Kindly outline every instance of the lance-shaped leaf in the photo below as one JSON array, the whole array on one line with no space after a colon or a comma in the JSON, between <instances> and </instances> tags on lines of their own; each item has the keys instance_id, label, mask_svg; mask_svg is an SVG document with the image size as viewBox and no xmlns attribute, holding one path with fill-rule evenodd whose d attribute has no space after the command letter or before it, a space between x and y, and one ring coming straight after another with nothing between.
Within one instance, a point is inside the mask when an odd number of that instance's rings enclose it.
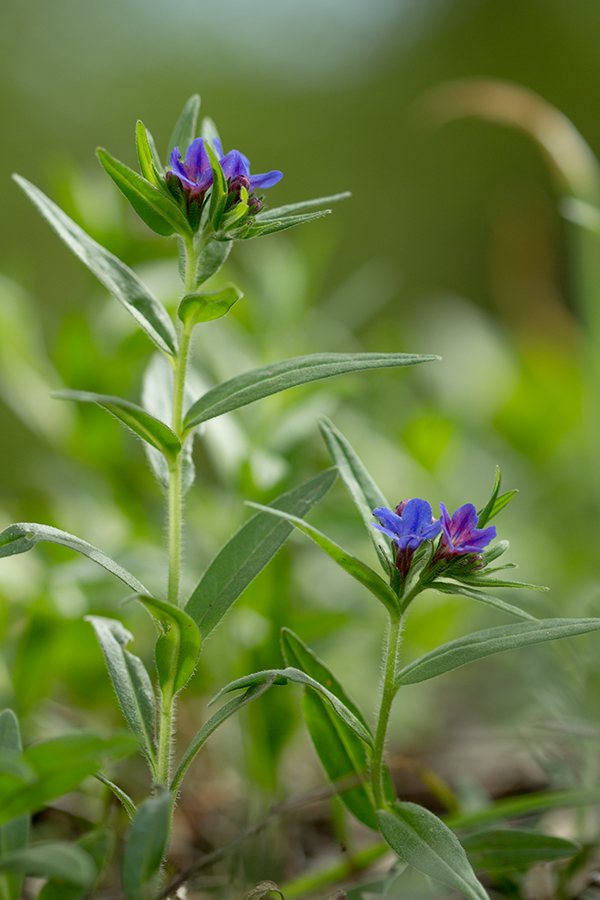
<instances>
[{"instance_id":1,"label":"lance-shaped leaf","mask_svg":"<svg viewBox=\"0 0 600 900\"><path fill-rule=\"evenodd\" d=\"M258 221L262 222L274 219L281 219L289 215L301 213L308 209L327 205L351 197L351 192L346 191L341 193L299 202L261 211L254 218Z\"/></svg>"},{"instance_id":2,"label":"lance-shaped leaf","mask_svg":"<svg viewBox=\"0 0 600 900\"><path fill-rule=\"evenodd\" d=\"M417 683L444 673L458 667L493 654L522 647L600 630L600 618L556 618L489 628L465 636L438 647L406 666L399 672L396 682L397 686Z\"/></svg>"},{"instance_id":3,"label":"lance-shaped leaf","mask_svg":"<svg viewBox=\"0 0 600 900\"><path fill-rule=\"evenodd\" d=\"M247 587L283 545L293 529L292 524L278 519L268 513L257 513L243 525L224 546L210 564L186 605L186 611L198 625L202 635L205 639ZM272 502L272 506L302 517L327 493L337 477L337 469L331 468L278 497Z\"/></svg>"},{"instance_id":4,"label":"lance-shaped leaf","mask_svg":"<svg viewBox=\"0 0 600 900\"><path fill-rule=\"evenodd\" d=\"M263 684L270 676L275 676L274 684L286 684L290 682L309 686L324 696L328 700L335 711L340 717L367 746L373 747L373 740L371 734L359 719L327 688L305 673L293 667L288 667L282 670L276 669L266 670L248 675L234 681L221 690L209 704L210 706L226 693L256 684Z\"/></svg>"},{"instance_id":5,"label":"lance-shaped leaf","mask_svg":"<svg viewBox=\"0 0 600 900\"><path fill-rule=\"evenodd\" d=\"M381 832L385 840L400 858L416 869L458 891L471 900L489 900L487 893L477 879L468 860L464 850L456 837L440 819L422 806L408 802L397 802L391 810L379 810L377 814Z\"/></svg>"},{"instance_id":6,"label":"lance-shaped leaf","mask_svg":"<svg viewBox=\"0 0 600 900\"><path fill-rule=\"evenodd\" d=\"M29 551L40 541L55 543L77 552L91 559L121 580L136 593L148 593L145 587L134 576L99 549L73 535L50 526L34 523L17 523L10 526L0 533L0 558Z\"/></svg>"},{"instance_id":7,"label":"lance-shaped leaf","mask_svg":"<svg viewBox=\"0 0 600 900\"><path fill-rule=\"evenodd\" d=\"M194 94L188 99L176 124L170 139L167 157L167 165L169 165L169 159L171 151L178 146L181 157L185 158L186 151L196 136L198 117L201 103L201 99L198 94Z\"/></svg>"},{"instance_id":8,"label":"lance-shaped leaf","mask_svg":"<svg viewBox=\"0 0 600 900\"><path fill-rule=\"evenodd\" d=\"M25 751L22 758L21 772L8 772L4 759L0 768L0 825L26 812L35 811L57 797L77 788L83 779L96 773L106 759L130 755L138 749L137 741L128 733L116 734L110 738L88 733L74 733L50 740L34 746Z\"/></svg>"},{"instance_id":9,"label":"lance-shaped leaf","mask_svg":"<svg viewBox=\"0 0 600 900\"><path fill-rule=\"evenodd\" d=\"M195 622L187 613L172 604L146 596L138 596L140 601L160 624L162 632L155 646L155 656L159 683L164 696L173 696L183 688L195 670L201 647L201 635Z\"/></svg>"},{"instance_id":10,"label":"lance-shaped leaf","mask_svg":"<svg viewBox=\"0 0 600 900\"><path fill-rule=\"evenodd\" d=\"M0 826L0 865L2 860L12 853L27 847L29 839L30 818L29 814L24 814ZM0 760L13 757L20 759L23 751L18 720L12 709L5 709L0 714ZM0 896L5 900L20 900L25 874L18 871L4 871L0 869Z\"/></svg>"},{"instance_id":11,"label":"lance-shaped leaf","mask_svg":"<svg viewBox=\"0 0 600 900\"><path fill-rule=\"evenodd\" d=\"M266 677L264 681L250 686L245 693L229 701L215 713L211 717L196 734L187 749L180 763L171 785L171 790L176 793L188 768L195 756L212 733L228 718L247 704L263 694L274 684L277 676L274 674Z\"/></svg>"},{"instance_id":12,"label":"lance-shaped leaf","mask_svg":"<svg viewBox=\"0 0 600 900\"><path fill-rule=\"evenodd\" d=\"M214 148L211 142L205 142L204 146L208 154L213 176L213 180L210 195L210 202L208 216L210 222L213 229L217 230L227 202L228 196L228 190L226 178Z\"/></svg>"},{"instance_id":13,"label":"lance-shaped leaf","mask_svg":"<svg viewBox=\"0 0 600 900\"><path fill-rule=\"evenodd\" d=\"M76 846L89 854L95 865L97 872L95 877L90 885L73 884L62 878L55 877L46 882L36 900L80 900L89 894L89 888L94 888L98 882L107 864L114 847L115 837L114 832L109 827L101 827L85 834L77 840Z\"/></svg>"},{"instance_id":14,"label":"lance-shaped leaf","mask_svg":"<svg viewBox=\"0 0 600 900\"><path fill-rule=\"evenodd\" d=\"M330 214L331 210L326 209L317 212L286 216L280 219L272 219L260 222L249 221L243 231L238 235L239 239L249 239L286 230L297 225L306 223L323 217Z\"/></svg>"},{"instance_id":15,"label":"lance-shaped leaf","mask_svg":"<svg viewBox=\"0 0 600 900\"><path fill-rule=\"evenodd\" d=\"M322 417L319 426L333 461L338 468L343 481L363 520L382 566L388 575L391 575L395 567L389 540L379 531L373 527L373 509L380 507L390 508L388 502L347 440L326 417Z\"/></svg>"},{"instance_id":16,"label":"lance-shaped leaf","mask_svg":"<svg viewBox=\"0 0 600 900\"><path fill-rule=\"evenodd\" d=\"M406 366L439 359L435 356L424 356L400 353L359 353L355 354L321 353L287 359L237 376L211 389L192 405L185 416L184 427L190 429L203 422L278 392L303 384L350 372L370 369Z\"/></svg>"},{"instance_id":17,"label":"lance-shaped leaf","mask_svg":"<svg viewBox=\"0 0 600 900\"><path fill-rule=\"evenodd\" d=\"M136 147L140 169L143 177L159 189L163 188L164 169L157 153L154 141L151 135L147 130L142 122L138 120L136 124Z\"/></svg>"},{"instance_id":18,"label":"lance-shaped leaf","mask_svg":"<svg viewBox=\"0 0 600 900\"><path fill-rule=\"evenodd\" d=\"M91 238L40 190L21 176L13 175L15 180L64 242L110 292L119 300L158 347L168 355L177 355L177 336L172 322L166 310L130 268Z\"/></svg>"},{"instance_id":19,"label":"lance-shaped leaf","mask_svg":"<svg viewBox=\"0 0 600 900\"><path fill-rule=\"evenodd\" d=\"M221 144L222 142L218 130L212 118L208 117L203 117L200 132L200 136L214 145L216 139Z\"/></svg>"},{"instance_id":20,"label":"lance-shaped leaf","mask_svg":"<svg viewBox=\"0 0 600 900\"><path fill-rule=\"evenodd\" d=\"M455 582L436 580L427 585L427 586L442 593L454 595L459 595L482 602L516 617L530 621L536 622L540 621L536 617L516 606L500 599L483 591Z\"/></svg>"},{"instance_id":21,"label":"lance-shaped leaf","mask_svg":"<svg viewBox=\"0 0 600 900\"><path fill-rule=\"evenodd\" d=\"M88 887L94 880L96 873L94 862L90 855L79 846L62 841L48 841L15 851L0 860L0 871L11 871L30 876L59 878L70 883Z\"/></svg>"},{"instance_id":22,"label":"lance-shaped leaf","mask_svg":"<svg viewBox=\"0 0 600 900\"><path fill-rule=\"evenodd\" d=\"M121 881L126 900L142 900L154 894L156 879L166 847L169 834L174 796L169 792L162 792L156 796L148 798L139 807L124 848Z\"/></svg>"},{"instance_id":23,"label":"lance-shaped leaf","mask_svg":"<svg viewBox=\"0 0 600 900\"><path fill-rule=\"evenodd\" d=\"M193 321L193 325L211 321L226 315L236 302L243 297L243 293L233 284L229 284L219 291L210 293L194 293L184 296L178 308L178 316L185 325Z\"/></svg>"},{"instance_id":24,"label":"lance-shaped leaf","mask_svg":"<svg viewBox=\"0 0 600 900\"><path fill-rule=\"evenodd\" d=\"M318 530L301 519L283 511L248 501L247 505L280 517L294 524L297 528L308 536L319 546L344 570L369 590L380 600L392 615L396 615L399 609L398 598L388 585L380 576L364 563L346 551Z\"/></svg>"},{"instance_id":25,"label":"lance-shaped leaf","mask_svg":"<svg viewBox=\"0 0 600 900\"><path fill-rule=\"evenodd\" d=\"M233 240L212 240L204 249L199 256L196 274L195 288L197 288L220 270L226 261L230 253L233 246Z\"/></svg>"},{"instance_id":26,"label":"lance-shaped leaf","mask_svg":"<svg viewBox=\"0 0 600 900\"><path fill-rule=\"evenodd\" d=\"M143 178L111 155L103 148L98 148L96 152L100 163L143 221L155 232L163 236L169 236L176 233L188 236L193 234L190 224L173 198Z\"/></svg>"},{"instance_id":27,"label":"lance-shaped leaf","mask_svg":"<svg viewBox=\"0 0 600 900\"><path fill-rule=\"evenodd\" d=\"M512 820L521 816L529 816L541 813L547 810L573 806L574 807L600 803L600 788L587 788L582 790L578 790L547 792L540 792L498 800L491 805L474 811L458 813L445 817L447 825L455 830L463 830L498 821L508 819Z\"/></svg>"},{"instance_id":28,"label":"lance-shaped leaf","mask_svg":"<svg viewBox=\"0 0 600 900\"><path fill-rule=\"evenodd\" d=\"M550 861L571 857L580 850L580 846L566 839L534 832L515 829L493 829L476 833L462 839L461 843L475 869L497 872L501 871L527 869L538 862Z\"/></svg>"},{"instance_id":29,"label":"lance-shaped leaf","mask_svg":"<svg viewBox=\"0 0 600 900\"><path fill-rule=\"evenodd\" d=\"M173 431L164 423L142 408L131 402L115 396L97 394L92 392L73 390L62 390L53 394L54 398L87 403L95 403L108 411L138 436L169 458L176 456L181 450L181 441Z\"/></svg>"},{"instance_id":30,"label":"lance-shaped leaf","mask_svg":"<svg viewBox=\"0 0 600 900\"><path fill-rule=\"evenodd\" d=\"M489 501L483 509L478 512L479 521L478 528L483 528L487 522L499 513L514 497L519 491L514 489L501 495L499 493L501 482L501 475L499 467L496 467L495 481Z\"/></svg>"},{"instance_id":31,"label":"lance-shaped leaf","mask_svg":"<svg viewBox=\"0 0 600 900\"><path fill-rule=\"evenodd\" d=\"M340 798L352 813L364 824L377 831L378 827L370 784L366 778L369 762L364 744L346 724L334 713L329 704L311 688L307 688L302 701L304 716L316 751L329 778L339 790ZM355 716L368 729L365 719L328 667L289 629L283 628L281 634L282 651L287 664L297 667L328 688ZM386 767L384 772L386 796L391 803L395 800L395 793Z\"/></svg>"},{"instance_id":32,"label":"lance-shaped leaf","mask_svg":"<svg viewBox=\"0 0 600 900\"><path fill-rule=\"evenodd\" d=\"M117 620L94 616L84 617L93 627L104 656L110 677L123 713L129 726L140 742L153 768L156 759L155 744L156 712L154 691L147 671L140 659L126 650L127 643L133 639L132 634Z\"/></svg>"}]
</instances>

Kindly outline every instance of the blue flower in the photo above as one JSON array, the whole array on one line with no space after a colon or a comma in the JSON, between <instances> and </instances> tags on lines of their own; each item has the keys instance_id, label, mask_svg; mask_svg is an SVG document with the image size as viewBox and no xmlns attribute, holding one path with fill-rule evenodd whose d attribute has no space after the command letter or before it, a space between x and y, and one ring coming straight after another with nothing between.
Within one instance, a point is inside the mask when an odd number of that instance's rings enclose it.
<instances>
[{"instance_id":1,"label":"blue flower","mask_svg":"<svg viewBox=\"0 0 600 900\"><path fill-rule=\"evenodd\" d=\"M443 534L439 549L440 553L445 556L462 554L479 553L496 537L496 530L494 526L482 529L477 529L478 518L475 506L469 503L462 506L450 517L444 504L440 502L441 520L441 526Z\"/></svg>"},{"instance_id":2,"label":"blue flower","mask_svg":"<svg viewBox=\"0 0 600 900\"><path fill-rule=\"evenodd\" d=\"M203 138L197 138L190 144L183 162L178 146L174 148L170 157L171 171L179 180L186 193L193 198L203 196L212 184L213 176L208 153ZM236 150L232 150L224 156L219 139L213 139L213 145L229 187L229 192L239 196L241 186L250 191L268 188L278 183L283 176L281 172L276 170L258 175L250 175L250 163L246 156Z\"/></svg>"},{"instance_id":3,"label":"blue flower","mask_svg":"<svg viewBox=\"0 0 600 900\"><path fill-rule=\"evenodd\" d=\"M422 499L417 498L402 502L397 508L396 512L384 507L376 508L372 513L380 520L380 524L373 523L373 527L379 530L391 539L397 547L395 561L396 566L405 577L408 573L414 552L425 540L430 540L436 537L440 532L441 524L439 520L433 521L432 512L430 504Z\"/></svg>"}]
</instances>

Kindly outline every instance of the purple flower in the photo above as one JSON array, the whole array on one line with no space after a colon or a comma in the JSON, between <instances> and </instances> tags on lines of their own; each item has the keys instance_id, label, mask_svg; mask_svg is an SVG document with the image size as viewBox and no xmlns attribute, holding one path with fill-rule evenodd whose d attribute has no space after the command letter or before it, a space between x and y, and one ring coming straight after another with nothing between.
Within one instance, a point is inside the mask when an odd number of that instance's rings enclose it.
<instances>
[{"instance_id":1,"label":"purple flower","mask_svg":"<svg viewBox=\"0 0 600 900\"><path fill-rule=\"evenodd\" d=\"M396 512L384 507L376 508L372 513L380 519L380 524L373 523L373 527L377 529L393 540L396 548L395 564L405 578L408 573L414 552L425 540L431 540L439 534L441 526L440 521L433 521L431 505L419 497L403 502L396 507Z\"/></svg>"},{"instance_id":2,"label":"purple flower","mask_svg":"<svg viewBox=\"0 0 600 900\"><path fill-rule=\"evenodd\" d=\"M496 536L496 530L494 526L482 529L477 529L478 518L475 506L469 503L462 506L450 517L444 504L440 502L441 520L441 526L443 534L439 549L443 556L473 553L480 553Z\"/></svg>"},{"instance_id":3,"label":"purple flower","mask_svg":"<svg viewBox=\"0 0 600 900\"><path fill-rule=\"evenodd\" d=\"M209 156L203 138L197 138L190 144L183 162L178 146L174 148L170 156L171 172L178 178L186 193L194 198L204 194L211 185L213 178ZM281 172L275 170L268 173L250 176L250 161L237 150L231 150L227 155L223 154L219 139L214 139L213 144L229 187L229 192L235 194L238 199L242 185L247 191L272 187L283 177Z\"/></svg>"}]
</instances>

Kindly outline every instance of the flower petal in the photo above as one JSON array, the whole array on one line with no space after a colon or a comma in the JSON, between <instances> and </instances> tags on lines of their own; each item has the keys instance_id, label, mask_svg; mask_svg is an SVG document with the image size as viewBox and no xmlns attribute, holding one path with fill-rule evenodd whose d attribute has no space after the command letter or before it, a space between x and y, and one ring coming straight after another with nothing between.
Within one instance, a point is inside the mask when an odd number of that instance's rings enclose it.
<instances>
[{"instance_id":1,"label":"flower petal","mask_svg":"<svg viewBox=\"0 0 600 900\"><path fill-rule=\"evenodd\" d=\"M234 178L241 175L250 178L249 160L237 150L231 150L225 157L221 159L221 166L226 179Z\"/></svg>"},{"instance_id":2,"label":"flower petal","mask_svg":"<svg viewBox=\"0 0 600 900\"><path fill-rule=\"evenodd\" d=\"M196 183L201 182L208 171L212 173L210 165L210 161L203 138L196 138L190 145L187 151L186 156L185 164L188 171L188 176Z\"/></svg>"},{"instance_id":3,"label":"flower petal","mask_svg":"<svg viewBox=\"0 0 600 900\"><path fill-rule=\"evenodd\" d=\"M403 511L401 519L404 533L420 534L421 530L431 525L433 516L430 504L426 501L419 498L415 498L408 501Z\"/></svg>"},{"instance_id":4,"label":"flower petal","mask_svg":"<svg viewBox=\"0 0 600 900\"><path fill-rule=\"evenodd\" d=\"M281 180L284 174L276 169L268 173L250 176L250 190L254 190L263 188L265 189L273 186Z\"/></svg>"},{"instance_id":5,"label":"flower petal","mask_svg":"<svg viewBox=\"0 0 600 900\"><path fill-rule=\"evenodd\" d=\"M452 519L451 531L454 543L462 543L468 540L472 533L476 530L479 519L474 505L467 503L454 512Z\"/></svg>"},{"instance_id":6,"label":"flower petal","mask_svg":"<svg viewBox=\"0 0 600 900\"><path fill-rule=\"evenodd\" d=\"M402 529L403 525L402 519L388 508L380 507L373 510L373 514L380 519L381 524L391 531L396 534Z\"/></svg>"}]
</instances>

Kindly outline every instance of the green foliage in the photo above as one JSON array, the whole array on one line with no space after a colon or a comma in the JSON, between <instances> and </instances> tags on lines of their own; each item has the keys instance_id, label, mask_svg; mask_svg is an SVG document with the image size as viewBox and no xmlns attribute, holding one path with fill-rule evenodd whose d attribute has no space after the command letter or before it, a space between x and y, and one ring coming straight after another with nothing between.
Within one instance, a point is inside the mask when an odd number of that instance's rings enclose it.
<instances>
[{"instance_id":1,"label":"green foliage","mask_svg":"<svg viewBox=\"0 0 600 900\"><path fill-rule=\"evenodd\" d=\"M170 829L173 795L168 792L162 792L156 796L148 798L139 808L133 822L125 845L122 868L122 887L127 900L144 900L154 896L158 871L165 851Z\"/></svg>"},{"instance_id":2,"label":"green foliage","mask_svg":"<svg viewBox=\"0 0 600 900\"><path fill-rule=\"evenodd\" d=\"M236 302L243 296L242 292L233 285L227 285L222 290L211 293L195 293L184 296L178 308L178 316L184 324L198 324L215 320L227 314Z\"/></svg>"},{"instance_id":3,"label":"green foliage","mask_svg":"<svg viewBox=\"0 0 600 900\"><path fill-rule=\"evenodd\" d=\"M167 163L168 165L170 152L177 146L181 154L184 159L186 152L196 135L197 129L197 124L201 102L201 98L197 93L190 97L186 103L171 135L169 145L167 156Z\"/></svg>"},{"instance_id":4,"label":"green foliage","mask_svg":"<svg viewBox=\"0 0 600 900\"><path fill-rule=\"evenodd\" d=\"M478 832L462 839L461 843L475 869L495 872L499 871L527 869L534 864L571 857L581 849L577 844L559 837L516 829L499 829Z\"/></svg>"},{"instance_id":5,"label":"green foliage","mask_svg":"<svg viewBox=\"0 0 600 900\"><path fill-rule=\"evenodd\" d=\"M162 632L155 645L155 657L159 682L163 695L171 698L181 690L191 677L196 667L202 643L199 629L193 619L184 611L167 602L141 595L137 598L144 605L160 625Z\"/></svg>"}]
</instances>

